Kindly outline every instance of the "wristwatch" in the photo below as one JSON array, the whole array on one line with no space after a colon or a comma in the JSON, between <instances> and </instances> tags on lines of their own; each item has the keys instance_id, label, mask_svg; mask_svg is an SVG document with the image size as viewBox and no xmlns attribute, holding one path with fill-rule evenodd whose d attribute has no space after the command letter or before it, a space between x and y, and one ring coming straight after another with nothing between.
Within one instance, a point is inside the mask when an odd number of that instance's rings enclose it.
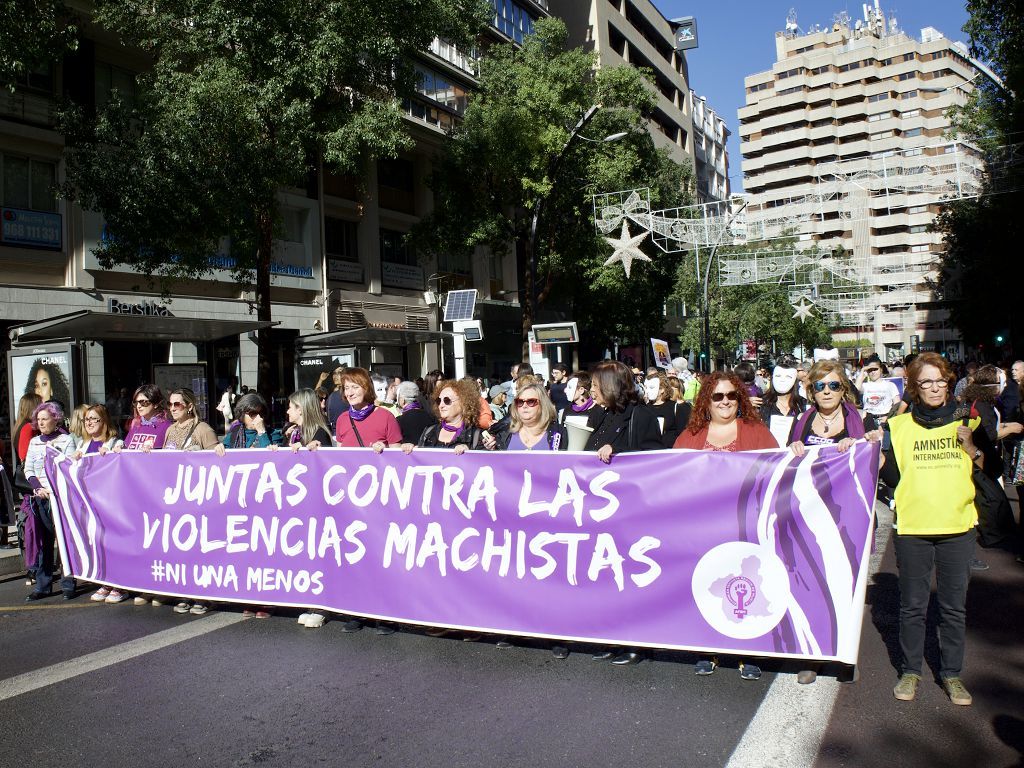
<instances>
[{"instance_id":1,"label":"wristwatch","mask_svg":"<svg viewBox=\"0 0 1024 768\"><path fill-rule=\"evenodd\" d=\"M976 461L982 454L982 452L980 448L976 448L972 456L972 461Z\"/></svg>"}]
</instances>

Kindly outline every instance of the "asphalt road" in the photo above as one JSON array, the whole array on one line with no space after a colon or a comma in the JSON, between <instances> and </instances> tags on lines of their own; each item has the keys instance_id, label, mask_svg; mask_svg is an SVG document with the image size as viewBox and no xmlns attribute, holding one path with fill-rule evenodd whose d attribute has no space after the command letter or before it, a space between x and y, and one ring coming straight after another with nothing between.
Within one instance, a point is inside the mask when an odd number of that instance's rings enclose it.
<instances>
[{"instance_id":1,"label":"asphalt road","mask_svg":"<svg viewBox=\"0 0 1024 768\"><path fill-rule=\"evenodd\" d=\"M956 708L926 679L916 702L900 703L891 698L896 620L895 566L891 551L884 551L868 595L858 682L839 684L830 668L811 687L796 684L797 663L767 665L761 681L742 681L734 668L723 667L711 677L694 676L692 655L660 653L636 666L614 667L578 650L561 662L542 647L496 648L492 642L429 637L414 631L381 637L368 630L346 635L337 621L313 631L299 626L291 613L265 620L243 619L233 608L198 617L175 615L169 607L92 604L85 595L66 603L59 597L26 606L23 579L0 582L0 768L19 765L88 766L406 765L411 766L871 766L983 768L1024 765L1024 569L1005 552L984 552L993 569L977 576L971 586L966 681L975 697L974 707Z\"/></svg>"}]
</instances>

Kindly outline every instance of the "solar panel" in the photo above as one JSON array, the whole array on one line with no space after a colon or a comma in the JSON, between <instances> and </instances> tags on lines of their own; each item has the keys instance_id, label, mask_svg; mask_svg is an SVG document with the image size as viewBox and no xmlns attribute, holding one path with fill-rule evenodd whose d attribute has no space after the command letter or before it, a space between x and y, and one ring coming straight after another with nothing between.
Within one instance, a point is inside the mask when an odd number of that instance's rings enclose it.
<instances>
[{"instance_id":1,"label":"solar panel","mask_svg":"<svg viewBox=\"0 0 1024 768\"><path fill-rule=\"evenodd\" d=\"M477 293L476 288L466 290L456 290L448 292L444 312L444 322L455 322L472 320L475 308Z\"/></svg>"}]
</instances>

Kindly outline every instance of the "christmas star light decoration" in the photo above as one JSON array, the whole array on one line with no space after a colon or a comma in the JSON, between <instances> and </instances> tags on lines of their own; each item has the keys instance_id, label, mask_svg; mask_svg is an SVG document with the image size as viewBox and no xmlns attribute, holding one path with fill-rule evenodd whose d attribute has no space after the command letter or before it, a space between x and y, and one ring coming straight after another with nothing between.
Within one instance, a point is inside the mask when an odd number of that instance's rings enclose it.
<instances>
[{"instance_id":1,"label":"christmas star light decoration","mask_svg":"<svg viewBox=\"0 0 1024 768\"><path fill-rule=\"evenodd\" d=\"M807 304L805 299L801 297L799 304L792 305L796 311L792 317L801 319L801 324L813 316L812 310L814 305L810 304Z\"/></svg>"},{"instance_id":2,"label":"christmas star light decoration","mask_svg":"<svg viewBox=\"0 0 1024 768\"><path fill-rule=\"evenodd\" d=\"M609 266L616 262L621 262L624 268L627 280L630 276L631 264L634 259L650 262L651 260L638 246L650 233L646 230L639 235L630 237L627 222L624 218L622 225L622 230L620 238L604 238L614 249L612 256L608 258L604 265Z\"/></svg>"}]
</instances>

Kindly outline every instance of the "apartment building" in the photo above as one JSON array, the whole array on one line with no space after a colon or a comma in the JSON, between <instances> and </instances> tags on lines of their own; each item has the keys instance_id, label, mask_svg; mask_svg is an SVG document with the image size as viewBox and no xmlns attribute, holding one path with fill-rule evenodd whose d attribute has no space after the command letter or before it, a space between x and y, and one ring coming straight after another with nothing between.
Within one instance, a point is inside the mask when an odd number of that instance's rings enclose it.
<instances>
[{"instance_id":1,"label":"apartment building","mask_svg":"<svg viewBox=\"0 0 1024 768\"><path fill-rule=\"evenodd\" d=\"M690 94L692 109L694 155L694 174L696 182L697 202L702 203L730 200L729 161L727 147L728 136L732 135L724 120L707 102L707 97L699 96L691 89Z\"/></svg>"},{"instance_id":2,"label":"apartment building","mask_svg":"<svg viewBox=\"0 0 1024 768\"><path fill-rule=\"evenodd\" d=\"M961 344L948 324L948 314L927 287L942 248L941 235L928 231L944 196L964 194L981 173L981 159L971 148L947 139L949 107L963 102L978 77L989 76L962 45L927 27L916 38L900 30L896 19L864 5L864 19L855 21L840 12L828 29L801 32L792 16L783 31L775 33L777 58L771 69L745 77L746 103L738 113L749 233L760 222L787 218L802 240L814 242L826 250L845 253L852 268L836 313L841 321L837 339L869 338L878 352L893 357L926 348L961 355ZM820 275L828 285L832 273Z\"/></svg>"},{"instance_id":3,"label":"apartment building","mask_svg":"<svg viewBox=\"0 0 1024 768\"><path fill-rule=\"evenodd\" d=\"M12 93L0 93L0 218L4 219L0 249L0 400L10 409L30 386L9 376L6 352L13 348L41 348L45 343L72 342L70 370L65 371L74 399L103 402L112 391L162 376L185 376L213 400L230 381L255 386L257 365L253 294L234 283L227 267L202 280L175 285L167 298L127 267L101 268L92 250L105 234L102 216L56 198L53 188L64 180L63 138L56 129L54 110L60 96L71 95L80 103L102 103L114 88L131 97L136 75L149 64L91 26L74 55L27 75ZM331 367L337 360L415 377L439 365L441 342L437 294L456 287L477 287L483 296L499 296L483 309L486 317L518 328L518 311L501 292L516 287L515 259L494 257L481 251L469 259L447 257L425 266L405 235L433 206L426 180L449 129L459 120L476 81L478 51L462 51L446 41L436 40L418 57L419 86L404 102L415 148L398 158L367 163L360 179L343 177L325 168L311 187L280 190L284 235L277 241L272 267L273 337L276 359L272 361L274 395L317 382L318 357ZM521 43L537 19L548 14L546 0L491 0L495 14L480 46L501 42ZM508 366L476 355L472 367L482 373ZM519 359L518 341L511 342L508 359Z\"/></svg>"},{"instance_id":4,"label":"apartment building","mask_svg":"<svg viewBox=\"0 0 1024 768\"><path fill-rule=\"evenodd\" d=\"M654 73L657 104L648 126L656 145L668 148L673 159L681 164L692 164L694 156L693 125L689 93L687 64L683 52L674 50L674 27L649 0L549 0L551 13L565 21L569 32L569 45L586 47L596 51L600 67L629 65L647 68Z\"/></svg>"}]
</instances>

